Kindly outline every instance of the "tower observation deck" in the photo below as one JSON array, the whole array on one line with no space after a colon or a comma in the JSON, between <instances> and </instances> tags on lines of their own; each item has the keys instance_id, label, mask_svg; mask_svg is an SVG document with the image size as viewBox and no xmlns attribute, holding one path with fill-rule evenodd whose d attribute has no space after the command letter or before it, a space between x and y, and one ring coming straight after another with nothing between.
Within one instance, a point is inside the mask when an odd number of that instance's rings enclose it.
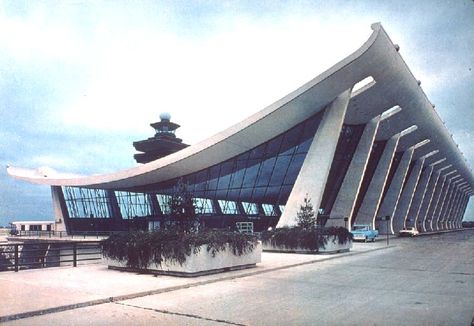
<instances>
[{"instance_id":1,"label":"tower observation deck","mask_svg":"<svg viewBox=\"0 0 474 326\"><path fill-rule=\"evenodd\" d=\"M138 152L142 152L134 155L135 160L139 163L147 163L178 151L190 145L182 143L182 139L176 137L175 131L181 126L170 121L171 117L170 113L160 113L160 122L151 123L150 125L155 131L155 136L147 139L133 142L133 145Z\"/></svg>"}]
</instances>

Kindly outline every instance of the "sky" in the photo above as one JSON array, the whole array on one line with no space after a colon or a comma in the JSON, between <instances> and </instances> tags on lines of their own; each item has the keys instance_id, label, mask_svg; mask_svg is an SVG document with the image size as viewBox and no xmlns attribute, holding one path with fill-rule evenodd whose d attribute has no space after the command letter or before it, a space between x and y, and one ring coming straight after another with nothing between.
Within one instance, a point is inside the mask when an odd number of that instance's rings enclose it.
<instances>
[{"instance_id":1,"label":"sky","mask_svg":"<svg viewBox=\"0 0 474 326\"><path fill-rule=\"evenodd\" d=\"M159 121L160 112L171 112L172 121L180 124L177 134L185 143L194 144L242 120L288 94L359 48L371 34L370 24L380 21L394 43L399 44L401 54L450 131L470 165L474 167L474 117L472 113L474 88L474 0L440 1L251 1L85 1L81 0L45 1L0 0L0 226L15 220L53 220L50 187L30 184L7 177L6 165L33 168L47 166L59 171L83 174L101 174L135 166L132 142L154 136L149 123ZM474 204L471 200L465 219L474 220Z\"/></svg>"}]
</instances>

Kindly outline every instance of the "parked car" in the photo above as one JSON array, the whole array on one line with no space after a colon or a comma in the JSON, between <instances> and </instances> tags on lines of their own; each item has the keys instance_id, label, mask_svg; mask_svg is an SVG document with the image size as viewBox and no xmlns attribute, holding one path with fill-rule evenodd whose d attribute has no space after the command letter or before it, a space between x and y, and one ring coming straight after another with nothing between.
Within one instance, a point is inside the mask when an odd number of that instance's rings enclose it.
<instances>
[{"instance_id":1,"label":"parked car","mask_svg":"<svg viewBox=\"0 0 474 326\"><path fill-rule=\"evenodd\" d=\"M354 241L358 241L357 240L366 242L370 241L375 242L375 240L378 235L378 230L372 229L371 225L361 224L356 224L352 226L351 234L352 233Z\"/></svg>"},{"instance_id":2,"label":"parked car","mask_svg":"<svg viewBox=\"0 0 474 326\"><path fill-rule=\"evenodd\" d=\"M408 228L404 228L398 232L400 237L405 236L409 236L411 237L419 235L419 231L414 227L406 227Z\"/></svg>"}]
</instances>

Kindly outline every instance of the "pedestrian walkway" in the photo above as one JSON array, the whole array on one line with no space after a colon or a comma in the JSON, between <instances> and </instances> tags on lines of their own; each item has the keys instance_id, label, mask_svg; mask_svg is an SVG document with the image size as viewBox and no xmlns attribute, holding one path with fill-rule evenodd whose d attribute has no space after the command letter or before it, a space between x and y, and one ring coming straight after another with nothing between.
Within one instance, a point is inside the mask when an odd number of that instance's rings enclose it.
<instances>
[{"instance_id":1,"label":"pedestrian walkway","mask_svg":"<svg viewBox=\"0 0 474 326\"><path fill-rule=\"evenodd\" d=\"M109 270L106 265L101 264L82 266L77 268L67 267L36 270L27 270L19 272L6 272L0 273L0 286L2 290L2 305L0 305L0 322L14 319L27 317L117 301L129 299L207 284L280 270L339 258L387 248L385 241L380 241L373 243L355 243L350 252L327 255L308 255L300 254L262 253L262 262L254 268L192 278L183 278L167 276L157 276Z\"/></svg>"}]
</instances>

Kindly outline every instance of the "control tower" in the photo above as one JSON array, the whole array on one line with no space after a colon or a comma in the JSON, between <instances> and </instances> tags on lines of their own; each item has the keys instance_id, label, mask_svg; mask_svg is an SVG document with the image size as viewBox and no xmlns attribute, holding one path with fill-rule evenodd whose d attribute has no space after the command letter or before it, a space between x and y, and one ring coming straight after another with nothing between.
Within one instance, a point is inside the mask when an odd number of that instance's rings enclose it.
<instances>
[{"instance_id":1,"label":"control tower","mask_svg":"<svg viewBox=\"0 0 474 326\"><path fill-rule=\"evenodd\" d=\"M137 151L141 152L134 155L135 160L139 163L147 163L178 151L190 145L182 143L182 139L176 137L175 131L181 126L170 121L171 115L165 112L160 114L160 122L151 123L150 125L155 131L155 135L145 140L137 141L133 142L133 145Z\"/></svg>"}]
</instances>

